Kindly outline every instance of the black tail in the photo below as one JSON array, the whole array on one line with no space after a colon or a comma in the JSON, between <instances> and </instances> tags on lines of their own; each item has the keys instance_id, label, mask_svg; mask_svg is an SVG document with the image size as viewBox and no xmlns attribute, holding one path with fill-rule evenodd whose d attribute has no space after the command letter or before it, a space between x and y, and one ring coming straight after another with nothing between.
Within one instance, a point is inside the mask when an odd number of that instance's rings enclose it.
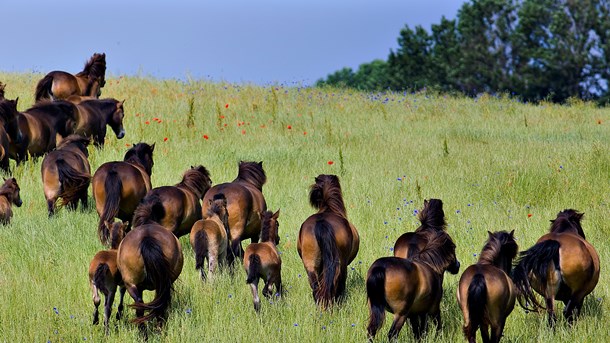
<instances>
[{"instance_id":1,"label":"black tail","mask_svg":"<svg viewBox=\"0 0 610 343\"><path fill-rule=\"evenodd\" d=\"M194 243L195 259L196 264L195 267L198 270L205 267L204 266L205 259L208 255L208 245L209 245L206 232L200 229L195 235Z\"/></svg>"},{"instance_id":2,"label":"black tail","mask_svg":"<svg viewBox=\"0 0 610 343\"><path fill-rule=\"evenodd\" d=\"M152 194L145 197L138 206L134 212L133 219L133 227L137 227L145 224L156 223L160 223L165 215L165 210L161 198L156 194Z\"/></svg>"},{"instance_id":3,"label":"black tail","mask_svg":"<svg viewBox=\"0 0 610 343\"><path fill-rule=\"evenodd\" d=\"M94 274L93 281L93 282L96 286L104 295L108 295L109 291L106 287L106 282L107 276L110 271L109 267L106 263L102 263L97 266L97 267Z\"/></svg>"},{"instance_id":4,"label":"black tail","mask_svg":"<svg viewBox=\"0 0 610 343\"><path fill-rule=\"evenodd\" d=\"M553 262L556 269L559 269L559 253L560 243L554 240L547 240L536 244L529 249L521 253L517 264L513 271L513 280L517 289L519 290L519 303L525 309L534 311L537 309L546 309L538 300L532 290L529 278L530 272L539 281L543 288L541 293L546 293L547 275L548 275L550 263ZM534 308L527 306L531 304Z\"/></svg>"},{"instance_id":5,"label":"black tail","mask_svg":"<svg viewBox=\"0 0 610 343\"><path fill-rule=\"evenodd\" d=\"M173 282L169 262L166 260L159 242L154 237L144 237L140 244L140 252L144 261L146 276L146 283L154 285L155 297L151 302L147 303L136 302L132 306L137 310L149 311L149 313L141 317L134 320L135 323L142 324L152 319L156 318L161 320L165 320L166 311L171 301L171 293L173 289Z\"/></svg>"},{"instance_id":6,"label":"black tail","mask_svg":"<svg viewBox=\"0 0 610 343\"><path fill-rule=\"evenodd\" d=\"M337 246L333 228L327 221L321 220L317 220L314 230L316 239L322 255L321 260L322 273L320 283L316 297L316 301L323 307L331 305L336 299L336 295L337 289L341 288L337 281L344 281L341 274L341 268L338 248Z\"/></svg>"},{"instance_id":7,"label":"black tail","mask_svg":"<svg viewBox=\"0 0 610 343\"><path fill-rule=\"evenodd\" d=\"M112 169L108 173L104 184L104 188L106 196L104 207L98 225L98 234L100 241L104 244L108 244L109 236L109 232L105 225L106 221L110 222L114 221L114 218L118 216L122 187L122 182L116 170Z\"/></svg>"},{"instance_id":8,"label":"black tail","mask_svg":"<svg viewBox=\"0 0 610 343\"><path fill-rule=\"evenodd\" d=\"M464 333L467 339L474 336L475 333L482 323L484 318L487 295L487 286L483 274L478 273L474 275L468 288L467 295L467 306L469 314L470 322L468 326L464 327Z\"/></svg>"},{"instance_id":9,"label":"black tail","mask_svg":"<svg viewBox=\"0 0 610 343\"><path fill-rule=\"evenodd\" d=\"M44 99L51 99L52 95L51 90L53 81L53 77L51 74L47 74L44 78L39 81L36 87L35 94L35 102L37 102Z\"/></svg>"},{"instance_id":10,"label":"black tail","mask_svg":"<svg viewBox=\"0 0 610 343\"><path fill-rule=\"evenodd\" d=\"M247 278L246 283L249 284L254 283L259 277L260 272L262 263L261 262L260 256L256 254L253 254L249 256L249 268L247 274Z\"/></svg>"},{"instance_id":11,"label":"black tail","mask_svg":"<svg viewBox=\"0 0 610 343\"><path fill-rule=\"evenodd\" d=\"M66 162L63 158L56 159L56 163L60 185L60 190L59 195L62 199L62 205L72 204L76 205L76 203L79 199L80 194L88 188L91 177L88 173L83 173L77 170Z\"/></svg>"},{"instance_id":12,"label":"black tail","mask_svg":"<svg viewBox=\"0 0 610 343\"><path fill-rule=\"evenodd\" d=\"M374 338L378 330L384 323L387 304L385 296L385 268L382 266L378 266L372 265L369 275L366 281L366 288L369 307L369 321L367 329L369 339Z\"/></svg>"}]
</instances>

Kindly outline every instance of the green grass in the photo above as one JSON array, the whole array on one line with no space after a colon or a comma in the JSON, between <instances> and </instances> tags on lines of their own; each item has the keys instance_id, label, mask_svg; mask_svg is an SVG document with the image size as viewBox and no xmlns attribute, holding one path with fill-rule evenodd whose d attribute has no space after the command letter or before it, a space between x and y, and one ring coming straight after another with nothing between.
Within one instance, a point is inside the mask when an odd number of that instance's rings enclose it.
<instances>
[{"instance_id":1,"label":"green grass","mask_svg":"<svg viewBox=\"0 0 610 343\"><path fill-rule=\"evenodd\" d=\"M181 238L186 262L176 287L167 323L163 331L150 337L152 342L231 342L242 341L341 342L366 340L367 312L364 280L368 267L376 258L389 255L396 237L419 226L412 210L420 209L426 197L443 199L450 233L456 242L462 269L474 262L490 230L515 230L521 249L529 248L549 228L549 220L566 207L585 212L584 231L601 256L602 272L597 288L585 301L584 313L572 328L562 319L555 330L547 329L545 316L516 309L508 319L504 342L606 342L610 340L608 301L608 240L610 217L610 111L575 101L568 106L546 104L534 106L488 96L472 99L429 94L370 94L330 89L245 86L110 76L102 96L125 99L127 136L120 141L110 132L104 151L90 149L92 170L109 160L120 160L131 142L156 142L152 186L175 184L191 165L202 164L210 170L214 184L234 180L239 160L262 160L269 180L262 190L272 211L281 208L280 225L283 278L288 294L281 301L263 301L261 315L255 315L243 270L238 269L233 277L226 273L212 283L203 284L194 268L194 255L186 237ZM97 215L94 210L70 212L63 209L49 221L41 185L40 160L17 167L14 173L22 189L23 207L17 208L11 225L0 228L0 341L12 342L105 341L103 326L91 326L93 308L87 273L89 261L101 247L96 235ZM314 304L303 268L295 250L300 223L314 211L308 204L308 187L321 172L340 175L348 215L361 234L360 252L348 273L348 299L330 312L320 312ZM462 341L461 315L454 296L459 276L445 275L442 306L443 330L437 335L434 331L425 341ZM7 98L20 97L20 111L31 105L36 82L42 74L0 74L0 80L7 84ZM133 309L126 309L127 319L116 325L107 341L135 341L139 332L128 320L134 317ZM410 328L404 327L398 339L413 342ZM377 339L384 342L391 320L387 320Z\"/></svg>"}]
</instances>

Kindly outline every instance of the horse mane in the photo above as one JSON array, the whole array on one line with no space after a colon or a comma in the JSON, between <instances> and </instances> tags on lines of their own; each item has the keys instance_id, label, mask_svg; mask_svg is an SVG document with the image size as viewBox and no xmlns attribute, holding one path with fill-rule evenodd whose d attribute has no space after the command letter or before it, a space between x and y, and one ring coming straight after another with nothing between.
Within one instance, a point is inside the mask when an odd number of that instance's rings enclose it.
<instances>
[{"instance_id":1,"label":"horse mane","mask_svg":"<svg viewBox=\"0 0 610 343\"><path fill-rule=\"evenodd\" d=\"M456 245L448 234L443 231L438 232L428 231L429 238L426 243L425 247L413 255L412 259L428 264L433 270L439 274L442 274L447 267L455 257L455 251Z\"/></svg>"},{"instance_id":2,"label":"horse mane","mask_svg":"<svg viewBox=\"0 0 610 343\"><path fill-rule=\"evenodd\" d=\"M265 211L261 213L261 223L260 242L271 242L275 244L278 236L278 225L275 226L275 230L272 230L271 222L274 217L274 213L271 211ZM277 216L275 219L277 220Z\"/></svg>"},{"instance_id":3,"label":"horse mane","mask_svg":"<svg viewBox=\"0 0 610 343\"><path fill-rule=\"evenodd\" d=\"M88 156L88 152L87 147L90 143L91 139L89 137L85 137L77 134L72 134L63 139L59 145L57 146L56 150L62 149L71 144L73 144L76 146L84 153Z\"/></svg>"},{"instance_id":4,"label":"horse mane","mask_svg":"<svg viewBox=\"0 0 610 343\"><path fill-rule=\"evenodd\" d=\"M512 265L512 261L516 256L518 252L518 245L514 239L513 232L499 231L494 233L488 232L489 236L487 241L482 250L479 256L478 263L481 264L491 264L503 270L509 275Z\"/></svg>"},{"instance_id":5,"label":"horse mane","mask_svg":"<svg viewBox=\"0 0 610 343\"><path fill-rule=\"evenodd\" d=\"M197 195L199 199L202 199L205 194L210 187L212 183L209 172L204 166L200 165L196 167L192 167L184 173L182 181L175 186L184 186L192 192Z\"/></svg>"},{"instance_id":6,"label":"horse mane","mask_svg":"<svg viewBox=\"0 0 610 343\"><path fill-rule=\"evenodd\" d=\"M82 71L76 74L76 76L84 77L88 77L90 81L98 79L100 80L100 87L103 87L105 83L105 76L106 66L105 53L94 53L90 59L86 62L84 67Z\"/></svg>"},{"instance_id":7,"label":"horse mane","mask_svg":"<svg viewBox=\"0 0 610 343\"><path fill-rule=\"evenodd\" d=\"M311 186L310 195L310 204L321 212L326 211L330 211L342 217L347 218L345 206L343 200L341 188L338 177L335 175L326 175L322 174L315 178L315 183Z\"/></svg>"},{"instance_id":8,"label":"horse mane","mask_svg":"<svg viewBox=\"0 0 610 343\"><path fill-rule=\"evenodd\" d=\"M551 221L550 233L574 233L580 236L585 240L585 235L580 222L585 214L572 209L567 209L562 211L557 214L557 218Z\"/></svg>"},{"instance_id":9,"label":"horse mane","mask_svg":"<svg viewBox=\"0 0 610 343\"><path fill-rule=\"evenodd\" d=\"M218 193L214 195L214 196L207 211L207 217L213 216L214 214L218 216L227 231L229 231L228 216L228 210L226 209L227 205L227 200L224 193ZM223 208L224 208L227 215L223 218L221 215Z\"/></svg>"},{"instance_id":10,"label":"horse mane","mask_svg":"<svg viewBox=\"0 0 610 343\"><path fill-rule=\"evenodd\" d=\"M146 224L157 223L165 216L165 210L162 203L161 199L158 195L153 193L149 196L145 197L140 203L135 210L133 216L133 227L135 228Z\"/></svg>"},{"instance_id":11,"label":"horse mane","mask_svg":"<svg viewBox=\"0 0 610 343\"><path fill-rule=\"evenodd\" d=\"M126 152L123 160L126 162L133 163L137 164L143 167L148 175L152 175L152 168L154 164L152 157L153 157L154 146L155 144L150 145L143 142L135 144ZM149 156L149 161L147 161L147 156Z\"/></svg>"},{"instance_id":12,"label":"horse mane","mask_svg":"<svg viewBox=\"0 0 610 343\"><path fill-rule=\"evenodd\" d=\"M418 215L418 219L421 223L421 226L415 231L417 232L430 229L437 231L446 231L446 226L445 215L443 209L443 202L439 199L424 200L424 208L420 211Z\"/></svg>"},{"instance_id":13,"label":"horse mane","mask_svg":"<svg viewBox=\"0 0 610 343\"><path fill-rule=\"evenodd\" d=\"M5 98L5 87L6 85L4 83L0 82L0 100L6 99Z\"/></svg>"},{"instance_id":14,"label":"horse mane","mask_svg":"<svg viewBox=\"0 0 610 343\"><path fill-rule=\"evenodd\" d=\"M266 175L263 169L262 164L264 162L248 162L240 161L238 168L238 177L232 182L246 182L251 184L257 188L258 190L262 191L262 187L266 182Z\"/></svg>"}]
</instances>

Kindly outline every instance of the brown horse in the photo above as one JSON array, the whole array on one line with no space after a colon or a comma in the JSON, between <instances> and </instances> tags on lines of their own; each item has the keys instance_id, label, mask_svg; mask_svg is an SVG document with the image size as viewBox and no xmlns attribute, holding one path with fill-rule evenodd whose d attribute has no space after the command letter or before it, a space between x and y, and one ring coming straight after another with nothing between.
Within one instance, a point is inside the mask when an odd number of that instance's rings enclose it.
<instances>
[{"instance_id":1,"label":"brown horse","mask_svg":"<svg viewBox=\"0 0 610 343\"><path fill-rule=\"evenodd\" d=\"M21 144L22 138L22 134L19 125L19 118L20 114L17 109L18 98L14 100L8 100L3 98L3 95L0 99L0 169L9 172L9 156L11 141L15 144ZM3 92L3 84L2 86L2 94Z\"/></svg>"},{"instance_id":2,"label":"brown horse","mask_svg":"<svg viewBox=\"0 0 610 343\"><path fill-rule=\"evenodd\" d=\"M466 338L470 343L476 343L476 331L480 328L483 342L490 342L489 328L491 328L491 342L499 342L503 332L506 319L514 307L517 291L509 275L511 275L512 263L518 252L518 246L514 238L514 230L509 233L505 231L493 232L488 232L489 237L480 255L477 263L468 267L461 276L457 292L458 303L462 311L464 319L463 331Z\"/></svg>"},{"instance_id":3,"label":"brown horse","mask_svg":"<svg viewBox=\"0 0 610 343\"><path fill-rule=\"evenodd\" d=\"M65 99L74 94L79 95L98 97L101 95L101 89L105 84L105 80L106 62L104 53L95 53L85 65L84 69L75 75L62 71L53 71L49 73L42 79L38 82L35 93L35 98L36 102L45 99Z\"/></svg>"},{"instance_id":4,"label":"brown horse","mask_svg":"<svg viewBox=\"0 0 610 343\"><path fill-rule=\"evenodd\" d=\"M18 121L19 128L22 134L22 138L21 142L11 142L10 149L11 156L19 163L28 159L28 156L39 157L56 148L57 144L64 138L73 133L75 121L75 114L76 108L71 102L61 101L45 101L36 104L31 108L19 114Z\"/></svg>"},{"instance_id":5,"label":"brown horse","mask_svg":"<svg viewBox=\"0 0 610 343\"><path fill-rule=\"evenodd\" d=\"M134 229L127 234L119 246L117 259L118 267L127 290L135 302L132 306L135 308L137 317L134 321L138 324L142 333L146 334L145 323L150 320L157 319L159 324L163 323L166 317L166 312L171 300L173 289L173 283L181 273L183 265L183 255L180 243L176 237L171 232L155 222L158 218L156 212L159 208L153 206L137 209L147 213L140 213L140 218L147 218L151 220L143 220L143 224L134 223ZM143 303L143 290L155 290L155 297L150 303ZM144 315L145 311L149 311L148 315Z\"/></svg>"},{"instance_id":6,"label":"brown horse","mask_svg":"<svg viewBox=\"0 0 610 343\"><path fill-rule=\"evenodd\" d=\"M5 225L9 224L13 214L12 207L11 209L12 203L18 207L22 206L22 201L20 197L20 188L15 178L10 178L5 180L4 184L0 188L0 224Z\"/></svg>"},{"instance_id":7,"label":"brown horse","mask_svg":"<svg viewBox=\"0 0 610 343\"><path fill-rule=\"evenodd\" d=\"M230 183L225 183L213 186L205 195L203 202L203 206L202 213L204 217L208 211L209 205L209 200L214 198L217 193L223 193L227 200L227 206L229 214L230 240L230 251L228 255L229 263L232 264L236 256L240 258L243 256L243 249L241 245L241 241L249 238L253 242L257 242L259 237L261 228L260 213L266 210L266 204L265 199L262 193L262 188L266 181L266 176L262 166L262 162L245 162L241 161L239 164L238 177Z\"/></svg>"},{"instance_id":8,"label":"brown horse","mask_svg":"<svg viewBox=\"0 0 610 343\"><path fill-rule=\"evenodd\" d=\"M396 257L384 257L375 261L368 271L366 285L369 311L368 336L371 342L384 321L386 309L394 315L394 319L388 335L389 340L395 340L406 320L409 319L415 338L419 339L426 333L428 318L431 317L435 320L438 331L442 328L441 320L440 303L443 291L442 287L444 271L448 271L453 274L457 274L460 265L455 254L455 245L449 235L442 231L438 232L428 231L425 245L422 249L411 253L411 258L407 259Z\"/></svg>"},{"instance_id":9,"label":"brown horse","mask_svg":"<svg viewBox=\"0 0 610 343\"><path fill-rule=\"evenodd\" d=\"M428 200L424 200L424 207L418 214L418 218L422 224L413 232L408 232L401 235L394 244L394 256L396 257L409 258L412 252L421 250L426 244L425 239L430 236L424 233L428 231L437 232L446 232L446 224L442 201L439 199L432 199Z\"/></svg>"},{"instance_id":10,"label":"brown horse","mask_svg":"<svg viewBox=\"0 0 610 343\"><path fill-rule=\"evenodd\" d=\"M152 201L154 196L155 201L160 201L163 207L164 214L158 223L174 233L178 237L189 234L195 222L202 219L202 209L200 201L211 186L212 183L207 169L201 165L196 167L192 167L184 173L182 181L174 186L165 186L153 188L146 196L138 206L143 206ZM134 216L133 222L139 220Z\"/></svg>"},{"instance_id":11,"label":"brown horse","mask_svg":"<svg viewBox=\"0 0 610 343\"><path fill-rule=\"evenodd\" d=\"M310 196L310 204L319 211L307 218L301 226L297 243L297 250L307 273L315 302L324 309L339 299L344 294L347 274L347 267L355 258L359 249L359 235L356 229L348 220L338 177L334 175L319 175L311 187Z\"/></svg>"},{"instance_id":12,"label":"brown horse","mask_svg":"<svg viewBox=\"0 0 610 343\"><path fill-rule=\"evenodd\" d=\"M152 173L154 144L138 143L126 152L123 161L106 162L97 169L92 178L92 189L97 211L100 217L98 228L98 234L102 244L107 244L108 238L108 232L105 228L104 223L117 217L123 221L131 221L134 211L139 203L151 188L150 177Z\"/></svg>"},{"instance_id":13,"label":"brown horse","mask_svg":"<svg viewBox=\"0 0 610 343\"><path fill-rule=\"evenodd\" d=\"M190 242L195 254L195 268L199 270L203 281L207 280L204 266L206 258L208 261L208 270L211 275L214 275L219 264L222 266L227 262L227 254L229 238L228 212L226 199L222 193L217 193L214 198L209 200L208 212L205 219L198 220L193 226L190 235Z\"/></svg>"},{"instance_id":14,"label":"brown horse","mask_svg":"<svg viewBox=\"0 0 610 343\"><path fill-rule=\"evenodd\" d=\"M110 223L106 222L105 224L110 233L111 239L111 249L99 251L92 260L89 267L89 280L93 295L94 308L93 319L93 326L99 323L99 313L98 309L100 302L99 291L105 296L104 308L104 324L106 335L109 333L109 320L117 288L120 287L120 297L116 319L119 320L122 316L124 295L126 291L122 278L117 265L117 250L124 236L128 223L118 222Z\"/></svg>"},{"instance_id":15,"label":"brown horse","mask_svg":"<svg viewBox=\"0 0 610 343\"><path fill-rule=\"evenodd\" d=\"M273 293L273 287L275 286L276 291L280 296L282 293L281 268L282 262L277 247L279 243L280 239L278 231L279 225L278 219L279 215L279 210L275 213L268 211L261 213L262 225L260 243L252 243L246 248L244 257L243 266L247 275L246 283L250 286L253 297L254 310L258 312L260 309L260 299L258 295L258 287L259 279L262 278L265 283L262 293L265 297L269 298Z\"/></svg>"},{"instance_id":16,"label":"brown horse","mask_svg":"<svg viewBox=\"0 0 610 343\"><path fill-rule=\"evenodd\" d=\"M45 156L42 162L41 169L43 188L47 204L49 217L53 215L55 211L55 204L58 198L62 198L62 206L66 206L70 209L76 209L77 205L80 199L82 208L86 208L88 203L87 198L87 192L91 178L87 147L91 139L76 135L70 135L54 150Z\"/></svg>"},{"instance_id":17,"label":"brown horse","mask_svg":"<svg viewBox=\"0 0 610 343\"><path fill-rule=\"evenodd\" d=\"M124 101L119 101L113 98L103 99L87 98L76 95L72 95L67 100L75 104L77 109L77 120L75 133L88 137L92 137L94 145L103 149L108 124L113 131L118 139L122 139L125 135L125 130L123 125L124 111Z\"/></svg>"},{"instance_id":18,"label":"brown horse","mask_svg":"<svg viewBox=\"0 0 610 343\"><path fill-rule=\"evenodd\" d=\"M519 261L513 272L513 280L520 292L519 302L522 307L528 309L525 302L533 305L535 309L546 309L549 315L548 320L550 326L554 326L556 320L554 300L559 300L565 304L564 315L567 321L571 324L582 308L584 297L593 291L599 281L600 263L599 256L594 247L587 241L580 223L584 214L572 209L567 209L558 213L556 220L551 221L550 233L543 235L534 246L526 251L520 253ZM540 304L533 293L532 288L545 298L546 307Z\"/></svg>"}]
</instances>

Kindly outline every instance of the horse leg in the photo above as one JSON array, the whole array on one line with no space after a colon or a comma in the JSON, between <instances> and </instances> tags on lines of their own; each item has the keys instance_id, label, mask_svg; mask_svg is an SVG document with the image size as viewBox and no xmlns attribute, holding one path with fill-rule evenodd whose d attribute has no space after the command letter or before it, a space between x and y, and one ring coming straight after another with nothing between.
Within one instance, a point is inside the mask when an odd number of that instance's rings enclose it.
<instances>
[{"instance_id":1,"label":"horse leg","mask_svg":"<svg viewBox=\"0 0 610 343\"><path fill-rule=\"evenodd\" d=\"M505 323L505 318L504 320L500 320L502 321L496 325L492 325L491 328L491 342L494 343L499 343L504 329Z\"/></svg>"},{"instance_id":2,"label":"horse leg","mask_svg":"<svg viewBox=\"0 0 610 343\"><path fill-rule=\"evenodd\" d=\"M260 299L258 295L258 287L259 279L257 276L253 281L253 282L249 284L253 297L253 305L256 312L260 312Z\"/></svg>"},{"instance_id":3,"label":"horse leg","mask_svg":"<svg viewBox=\"0 0 610 343\"><path fill-rule=\"evenodd\" d=\"M124 296L126 292L126 287L122 286L120 286L119 289L119 294L120 298L119 299L119 303L117 312L116 317L117 321L121 319L122 318L122 314L124 307L123 303L124 301Z\"/></svg>"},{"instance_id":4,"label":"horse leg","mask_svg":"<svg viewBox=\"0 0 610 343\"><path fill-rule=\"evenodd\" d=\"M210 279L211 278L217 273L218 263L218 259L213 253L210 257L209 255L209 266L208 271L210 275Z\"/></svg>"},{"instance_id":5,"label":"horse leg","mask_svg":"<svg viewBox=\"0 0 610 343\"><path fill-rule=\"evenodd\" d=\"M406 316L405 315L395 314L394 316L394 320L389 331L388 336L388 340L392 341L396 339L406 320Z\"/></svg>"},{"instance_id":6,"label":"horse leg","mask_svg":"<svg viewBox=\"0 0 610 343\"><path fill-rule=\"evenodd\" d=\"M98 286L92 285L93 299L94 304L93 323L91 324L95 325L99 323L99 312L98 308L100 304L100 300L99 291L97 287Z\"/></svg>"},{"instance_id":7,"label":"horse leg","mask_svg":"<svg viewBox=\"0 0 610 343\"><path fill-rule=\"evenodd\" d=\"M127 290L134 301L138 303L142 303L143 302L142 295L142 291L137 288L137 287L132 285L127 288ZM144 323L140 324L139 325L139 329L142 334L143 334L145 338L147 336L146 332L146 328ZM141 319L144 315L144 310L142 309L137 309L136 312L136 317Z\"/></svg>"},{"instance_id":8,"label":"horse leg","mask_svg":"<svg viewBox=\"0 0 610 343\"><path fill-rule=\"evenodd\" d=\"M312 271L307 271L309 282L312 289L312 292L314 300L317 305L318 302L318 294L319 282L318 277L316 273Z\"/></svg>"},{"instance_id":9,"label":"horse leg","mask_svg":"<svg viewBox=\"0 0 610 343\"><path fill-rule=\"evenodd\" d=\"M116 292L116 288L112 290L109 290L108 294L105 295L105 299L104 318L104 322L105 334L109 336L109 321L111 313L112 307L112 306Z\"/></svg>"},{"instance_id":10,"label":"horse leg","mask_svg":"<svg viewBox=\"0 0 610 343\"><path fill-rule=\"evenodd\" d=\"M487 324L481 323L480 328L481 337L483 342L483 343L487 343L490 342L489 327ZM491 339L493 340L494 338L493 331L494 329L492 325L492 335Z\"/></svg>"},{"instance_id":11,"label":"horse leg","mask_svg":"<svg viewBox=\"0 0 610 343\"><path fill-rule=\"evenodd\" d=\"M563 312L566 319L569 325L572 325L574 320L578 315L582 306L583 300L584 299L578 299L581 298L577 295L575 294L570 297L570 298L568 302L567 302Z\"/></svg>"},{"instance_id":12,"label":"horse leg","mask_svg":"<svg viewBox=\"0 0 610 343\"><path fill-rule=\"evenodd\" d=\"M337 290L336 294L335 299L338 300L344 295L346 286L347 272L347 265L341 265L340 268L340 273L337 282Z\"/></svg>"},{"instance_id":13,"label":"horse leg","mask_svg":"<svg viewBox=\"0 0 610 343\"><path fill-rule=\"evenodd\" d=\"M79 199L81 203L81 210L84 211L88 208L88 196L87 189L86 189L80 193L79 198Z\"/></svg>"},{"instance_id":14,"label":"horse leg","mask_svg":"<svg viewBox=\"0 0 610 343\"><path fill-rule=\"evenodd\" d=\"M426 335L428 323L428 315L426 314L422 314L420 315L419 316L419 322L418 335L416 335L416 339L418 340L422 338L425 333ZM437 330L440 331L439 323L436 319L440 320L440 310L438 316L434 315L435 321L436 321L437 325Z\"/></svg>"},{"instance_id":15,"label":"horse leg","mask_svg":"<svg viewBox=\"0 0 610 343\"><path fill-rule=\"evenodd\" d=\"M419 339L420 335L421 337L420 326L420 317L416 315L408 317L412 330L416 339Z\"/></svg>"},{"instance_id":16,"label":"horse leg","mask_svg":"<svg viewBox=\"0 0 610 343\"><path fill-rule=\"evenodd\" d=\"M55 205L56 199L47 199L48 217L51 218L55 213Z\"/></svg>"},{"instance_id":17,"label":"horse leg","mask_svg":"<svg viewBox=\"0 0 610 343\"><path fill-rule=\"evenodd\" d=\"M550 327L554 328L557 320L555 312L554 302L554 298L553 296L549 296L545 298L547 311L548 313L548 323Z\"/></svg>"}]
</instances>

